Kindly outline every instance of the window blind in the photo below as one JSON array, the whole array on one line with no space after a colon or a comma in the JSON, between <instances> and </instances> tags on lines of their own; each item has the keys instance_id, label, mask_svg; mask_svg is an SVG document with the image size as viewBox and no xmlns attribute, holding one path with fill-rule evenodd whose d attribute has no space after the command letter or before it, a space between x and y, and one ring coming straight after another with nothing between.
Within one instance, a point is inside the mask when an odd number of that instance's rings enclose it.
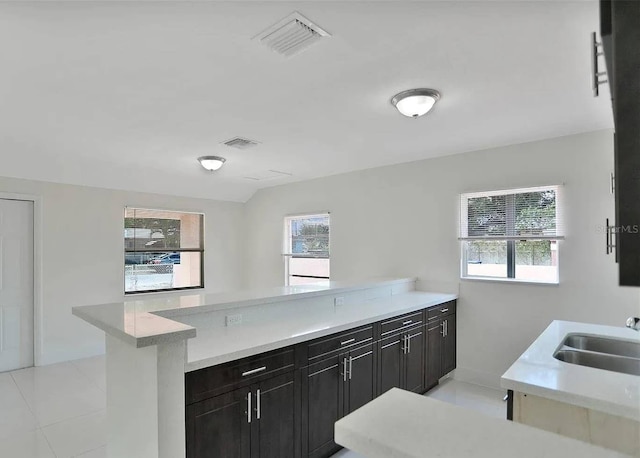
<instances>
[{"instance_id":1,"label":"window blind","mask_svg":"<svg viewBox=\"0 0 640 458\"><path fill-rule=\"evenodd\" d=\"M564 238L564 234L561 215L558 210L558 196L559 186L516 189L501 191L462 194L460 204L460 225L459 240L558 240Z\"/></svg>"}]
</instances>

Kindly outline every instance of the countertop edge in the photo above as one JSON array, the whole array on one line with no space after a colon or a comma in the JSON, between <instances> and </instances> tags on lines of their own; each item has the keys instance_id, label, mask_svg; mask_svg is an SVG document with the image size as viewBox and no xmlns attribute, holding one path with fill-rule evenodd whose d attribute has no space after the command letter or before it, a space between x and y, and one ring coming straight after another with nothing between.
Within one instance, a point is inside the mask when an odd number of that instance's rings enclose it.
<instances>
[{"instance_id":1,"label":"countertop edge","mask_svg":"<svg viewBox=\"0 0 640 458\"><path fill-rule=\"evenodd\" d=\"M162 333L156 333L146 336L141 336L137 337L110 325L88 313L81 309L86 306L77 306L72 308L72 314L112 336L117 338L130 345L136 348L142 348L167 343L177 342L195 337L197 333L196 328L176 321L153 314L147 313L140 314L139 318L146 318L154 320L161 320L165 322L169 322L177 327L182 328L171 331Z\"/></svg>"}]
</instances>

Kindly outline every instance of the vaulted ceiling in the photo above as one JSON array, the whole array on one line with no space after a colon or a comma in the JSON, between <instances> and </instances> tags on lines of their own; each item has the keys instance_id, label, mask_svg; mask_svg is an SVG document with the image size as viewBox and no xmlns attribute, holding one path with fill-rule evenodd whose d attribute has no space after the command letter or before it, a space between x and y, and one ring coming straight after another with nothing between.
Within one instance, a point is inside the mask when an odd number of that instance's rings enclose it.
<instances>
[{"instance_id":1,"label":"vaulted ceiling","mask_svg":"<svg viewBox=\"0 0 640 458\"><path fill-rule=\"evenodd\" d=\"M598 28L598 2L399 1L387 2L88 2L0 3L0 175L59 182L245 202L258 188L344 172L612 127L608 87L595 99L591 94L589 34ZM298 11L332 34L295 56L285 59L251 38L293 11ZM415 87L437 88L443 96L432 113L418 119L403 118L388 102L396 92ZM206 154L225 156L228 163L217 173L206 173L195 160ZM241 150L220 144L237 135L261 142L257 147Z\"/></svg>"}]
</instances>

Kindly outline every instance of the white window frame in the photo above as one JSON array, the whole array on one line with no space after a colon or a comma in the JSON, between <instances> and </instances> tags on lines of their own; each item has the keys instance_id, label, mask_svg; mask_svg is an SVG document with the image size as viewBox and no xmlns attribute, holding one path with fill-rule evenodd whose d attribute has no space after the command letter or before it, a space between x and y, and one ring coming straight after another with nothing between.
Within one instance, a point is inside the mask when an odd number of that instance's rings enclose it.
<instances>
[{"instance_id":1,"label":"white window frame","mask_svg":"<svg viewBox=\"0 0 640 458\"><path fill-rule=\"evenodd\" d=\"M282 254L284 262L284 282L285 286L290 286L290 259L294 257L291 242L291 221L293 220L311 218L323 218L325 217L329 219L329 249L330 251L331 229L331 219L330 212L326 211L318 212L294 214L285 216L284 219L283 247ZM305 256L311 258L328 259L330 264L330 252L328 256ZM321 279L326 277L317 277ZM330 277L326 279L330 281Z\"/></svg>"},{"instance_id":2,"label":"white window frame","mask_svg":"<svg viewBox=\"0 0 640 458\"><path fill-rule=\"evenodd\" d=\"M460 195L460 205L459 212L460 218L459 225L460 231L459 235L460 247L460 277L463 280L516 283L550 285L558 285L560 281L560 247L564 239L562 215L563 208L562 195L562 185L553 185L524 188L519 188L489 191L464 193ZM553 189L556 193L556 220L557 234L552 236L538 236L468 237L465 232L465 223L468 219L466 202L471 198L485 197L543 191ZM556 275L554 280L538 280L531 278L518 278L472 275L468 275L467 243L474 240L489 240L509 242L543 240L555 241L556 261ZM514 260L514 269L518 267Z\"/></svg>"}]
</instances>

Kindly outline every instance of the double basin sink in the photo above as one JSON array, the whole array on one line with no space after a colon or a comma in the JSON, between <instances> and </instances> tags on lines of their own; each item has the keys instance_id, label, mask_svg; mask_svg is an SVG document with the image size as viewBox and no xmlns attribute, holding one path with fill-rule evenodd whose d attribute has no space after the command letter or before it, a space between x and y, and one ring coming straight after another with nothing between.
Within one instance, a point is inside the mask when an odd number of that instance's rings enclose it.
<instances>
[{"instance_id":1,"label":"double basin sink","mask_svg":"<svg viewBox=\"0 0 640 458\"><path fill-rule=\"evenodd\" d=\"M568 334L554 354L555 358L563 362L622 373L640 376L640 342L621 340L600 336L581 334Z\"/></svg>"}]
</instances>

